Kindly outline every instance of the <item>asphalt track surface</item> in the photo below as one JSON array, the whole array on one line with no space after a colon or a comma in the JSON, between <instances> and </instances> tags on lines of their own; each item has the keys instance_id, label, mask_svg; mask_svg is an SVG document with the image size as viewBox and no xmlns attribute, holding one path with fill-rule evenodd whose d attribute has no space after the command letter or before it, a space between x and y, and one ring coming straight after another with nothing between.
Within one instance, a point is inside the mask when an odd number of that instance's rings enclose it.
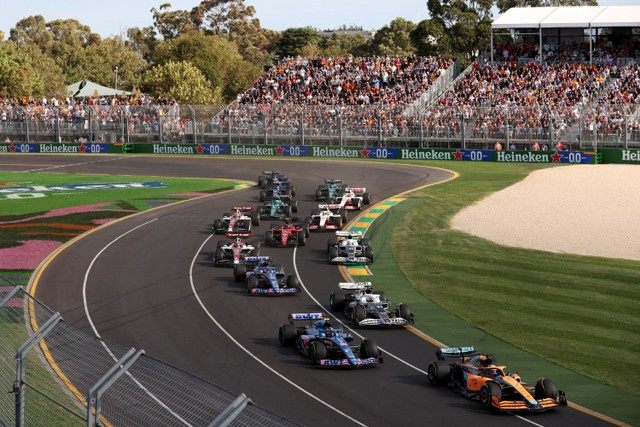
<instances>
[{"instance_id":1,"label":"asphalt track surface","mask_svg":"<svg viewBox=\"0 0 640 427\"><path fill-rule=\"evenodd\" d=\"M312 234L303 248L262 248L262 255L269 255L288 272L297 271L305 290L296 296L268 297L247 294L245 286L233 281L231 268L215 268L211 261L219 236L212 237L209 228L213 220L234 205L258 205L258 191L255 187L201 198L142 213L100 229L60 252L42 273L35 296L60 313L67 322L89 330L88 314L99 336L128 347L143 348L147 354L184 369L236 393L245 393L255 404L308 426L403 426L426 425L523 426L595 426L612 424L569 407L540 414L513 415L484 412L477 403L458 396L447 389L429 387L424 373L437 347L408 330L356 330L353 335L373 338L384 351L384 363L368 369L324 369L315 366L292 348L279 346L278 329L290 312L329 310L328 297L344 279L337 268L326 261L326 234ZM364 186L373 194L374 203L407 190L449 179L453 174L444 170L385 163L126 156L100 157L12 155L0 158L0 170L154 176L233 178L255 181L262 170L279 170L287 174L297 187L300 217L308 214L315 205L314 190L324 178L341 178L352 186ZM261 237L271 221L263 221L253 235ZM86 274L86 309L82 296ZM375 248L378 253L389 248Z\"/></svg>"}]
</instances>

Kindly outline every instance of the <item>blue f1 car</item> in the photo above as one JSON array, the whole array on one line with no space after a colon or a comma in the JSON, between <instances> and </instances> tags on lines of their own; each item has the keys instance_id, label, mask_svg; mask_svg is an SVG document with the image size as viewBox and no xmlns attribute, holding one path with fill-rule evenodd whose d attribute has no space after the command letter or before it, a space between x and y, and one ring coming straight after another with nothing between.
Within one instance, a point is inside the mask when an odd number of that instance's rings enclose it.
<instances>
[{"instance_id":1,"label":"blue f1 car","mask_svg":"<svg viewBox=\"0 0 640 427\"><path fill-rule=\"evenodd\" d=\"M270 256L246 256L244 264L236 264L234 267L234 277L236 282L245 281L249 293L256 294L294 294L300 292L300 285L298 277L294 275L286 275L282 267L277 267L272 264ZM255 266L252 270L247 271L247 265L251 266Z\"/></svg>"},{"instance_id":2,"label":"blue f1 car","mask_svg":"<svg viewBox=\"0 0 640 427\"><path fill-rule=\"evenodd\" d=\"M294 345L300 353L309 358L315 363L321 366L348 366L357 367L377 364L383 362L382 354L374 341L364 338L359 345L353 346L349 344L354 338L340 329L333 329L329 319L324 317L324 313L293 313L288 315L289 323L283 324L279 329L279 341L283 346ZM306 325L300 326L298 322L306 322Z\"/></svg>"}]
</instances>

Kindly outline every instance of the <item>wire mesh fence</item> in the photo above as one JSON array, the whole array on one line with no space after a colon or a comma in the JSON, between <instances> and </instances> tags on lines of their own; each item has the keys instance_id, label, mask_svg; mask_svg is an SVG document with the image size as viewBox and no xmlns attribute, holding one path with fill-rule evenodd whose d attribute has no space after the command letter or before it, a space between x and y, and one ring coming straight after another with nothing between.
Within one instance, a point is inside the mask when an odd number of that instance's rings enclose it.
<instances>
[{"instance_id":1,"label":"wire mesh fence","mask_svg":"<svg viewBox=\"0 0 640 427\"><path fill-rule=\"evenodd\" d=\"M5 393L0 393L0 426L147 426L295 426L299 424L257 406L246 396L232 393L192 374L147 355L141 350L130 349L94 336L65 322L62 317L30 295L21 286L14 286L4 279L0 287L0 387Z\"/></svg>"}]
</instances>

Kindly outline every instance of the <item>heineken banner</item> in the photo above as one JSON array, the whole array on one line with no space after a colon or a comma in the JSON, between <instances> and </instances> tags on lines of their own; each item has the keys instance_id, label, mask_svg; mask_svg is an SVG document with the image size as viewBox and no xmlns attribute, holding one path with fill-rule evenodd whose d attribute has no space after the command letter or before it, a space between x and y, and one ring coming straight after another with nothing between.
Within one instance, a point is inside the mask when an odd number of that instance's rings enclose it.
<instances>
[{"instance_id":1,"label":"heineken banner","mask_svg":"<svg viewBox=\"0 0 640 427\"><path fill-rule=\"evenodd\" d=\"M78 144L58 143L4 143L0 145L0 153L41 153L64 154L105 154L122 153L122 147L111 144L97 143L82 143Z\"/></svg>"},{"instance_id":2,"label":"heineken banner","mask_svg":"<svg viewBox=\"0 0 640 427\"><path fill-rule=\"evenodd\" d=\"M517 163L558 163L591 164L596 163L596 155L592 152L570 151L506 151L463 149L386 148L366 147L304 146L290 145L254 145L232 144L157 144L127 144L127 153L141 154L178 155L223 155L269 157L299 157L361 159L425 160L475 161ZM82 144L51 143L43 144L21 143L0 143L0 153L11 153L104 154L123 153L123 147L119 145L82 143ZM603 150L603 163L639 163L640 154L638 150Z\"/></svg>"}]
</instances>

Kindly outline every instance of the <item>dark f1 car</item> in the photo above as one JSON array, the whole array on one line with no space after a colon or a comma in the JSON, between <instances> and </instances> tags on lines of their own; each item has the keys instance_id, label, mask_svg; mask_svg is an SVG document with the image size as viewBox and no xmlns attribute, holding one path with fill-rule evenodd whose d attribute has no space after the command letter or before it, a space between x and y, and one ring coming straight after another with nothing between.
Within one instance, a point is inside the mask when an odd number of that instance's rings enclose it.
<instances>
[{"instance_id":1,"label":"dark f1 car","mask_svg":"<svg viewBox=\"0 0 640 427\"><path fill-rule=\"evenodd\" d=\"M346 187L341 179L325 179L324 184L319 185L315 193L315 199L318 201L327 201L332 204L336 199Z\"/></svg>"},{"instance_id":2,"label":"dark f1 car","mask_svg":"<svg viewBox=\"0 0 640 427\"><path fill-rule=\"evenodd\" d=\"M251 227L260 225L260 214L256 211L252 211L252 207L244 207L236 206L231 208L235 212L231 213L224 213L222 218L218 218L214 220L212 227L213 234L226 234L230 236L238 234L247 234L251 233ZM246 215L245 212L251 212L250 216Z\"/></svg>"},{"instance_id":3,"label":"dark f1 car","mask_svg":"<svg viewBox=\"0 0 640 427\"><path fill-rule=\"evenodd\" d=\"M498 366L490 355L478 353L474 347L464 347L460 348L441 348L436 353L437 359L429 364L427 372L429 382L433 385L447 385L457 393L474 400L478 400L484 409L496 409L500 411L514 411L539 412L551 409L560 405L565 406L567 402L565 393L558 390L556 386L550 379L541 378L533 385L522 382L520 375L516 373L506 373L506 366Z\"/></svg>"},{"instance_id":4,"label":"dark f1 car","mask_svg":"<svg viewBox=\"0 0 640 427\"><path fill-rule=\"evenodd\" d=\"M279 329L279 341L283 346L294 345L300 353L309 358L315 363L321 366L350 366L357 367L377 364L383 362L382 354L373 340L364 338L359 345L352 346L349 344L354 338L340 329L333 329L329 319L324 318L323 313L293 313L288 315L289 323L283 324ZM300 322L307 323L299 326Z\"/></svg>"},{"instance_id":5,"label":"dark f1 car","mask_svg":"<svg viewBox=\"0 0 640 427\"><path fill-rule=\"evenodd\" d=\"M265 245L272 246L301 246L306 245L306 239L309 235L309 228L307 224L299 224L288 222L285 224L272 224L269 230L265 232Z\"/></svg>"},{"instance_id":6,"label":"dark f1 car","mask_svg":"<svg viewBox=\"0 0 640 427\"><path fill-rule=\"evenodd\" d=\"M272 186L261 189L259 195L259 199L262 203L267 200L272 200L276 196L280 196L295 197L296 193L295 186L291 185L287 182L275 180Z\"/></svg>"},{"instance_id":7,"label":"dark f1 car","mask_svg":"<svg viewBox=\"0 0 640 427\"><path fill-rule=\"evenodd\" d=\"M245 258L249 256L259 256L260 252L260 242L249 244L243 241L241 237L248 237L250 234L242 234L244 235L239 235L233 240L222 240L217 243L217 247L214 256L214 262L216 266L233 266L237 264L245 262Z\"/></svg>"},{"instance_id":8,"label":"dark f1 car","mask_svg":"<svg viewBox=\"0 0 640 427\"><path fill-rule=\"evenodd\" d=\"M286 275L281 266L274 266L269 256L261 256L259 257L245 257L246 264L238 264L234 266L234 275L235 281L239 282L244 280L246 284L248 292L254 294L294 294L300 292L300 285L298 277L294 275ZM247 266L257 265L251 270L247 271Z\"/></svg>"},{"instance_id":9,"label":"dark f1 car","mask_svg":"<svg viewBox=\"0 0 640 427\"><path fill-rule=\"evenodd\" d=\"M374 294L371 282L344 282L339 284L340 290L333 292L330 297L330 305L332 310L337 311L342 310L346 316L350 318L356 326L379 326L383 327L400 326L406 325L414 322L414 318L407 304L399 303L393 311L390 302L382 290Z\"/></svg>"},{"instance_id":10,"label":"dark f1 car","mask_svg":"<svg viewBox=\"0 0 640 427\"><path fill-rule=\"evenodd\" d=\"M275 181L285 182L283 183L289 184L289 180L287 176L283 175L280 171L263 171L262 174L258 178L258 186L262 188L268 188L272 187Z\"/></svg>"},{"instance_id":11,"label":"dark f1 car","mask_svg":"<svg viewBox=\"0 0 640 427\"><path fill-rule=\"evenodd\" d=\"M356 231L335 231L336 236L329 239L327 245L329 257L329 262L341 264L368 264L374 262L374 257L373 250L369 243L370 240L362 237L362 232Z\"/></svg>"},{"instance_id":12,"label":"dark f1 car","mask_svg":"<svg viewBox=\"0 0 640 427\"><path fill-rule=\"evenodd\" d=\"M342 210L338 204L320 204L317 209L312 210L311 215L306 218L310 230L320 231L321 230L340 230L347 221L346 211Z\"/></svg>"},{"instance_id":13,"label":"dark f1 car","mask_svg":"<svg viewBox=\"0 0 640 427\"><path fill-rule=\"evenodd\" d=\"M264 203L263 206L258 206L256 211L261 219L274 219L289 220L292 218L291 214L297 212L297 201L287 196L275 196L272 200Z\"/></svg>"}]
</instances>

